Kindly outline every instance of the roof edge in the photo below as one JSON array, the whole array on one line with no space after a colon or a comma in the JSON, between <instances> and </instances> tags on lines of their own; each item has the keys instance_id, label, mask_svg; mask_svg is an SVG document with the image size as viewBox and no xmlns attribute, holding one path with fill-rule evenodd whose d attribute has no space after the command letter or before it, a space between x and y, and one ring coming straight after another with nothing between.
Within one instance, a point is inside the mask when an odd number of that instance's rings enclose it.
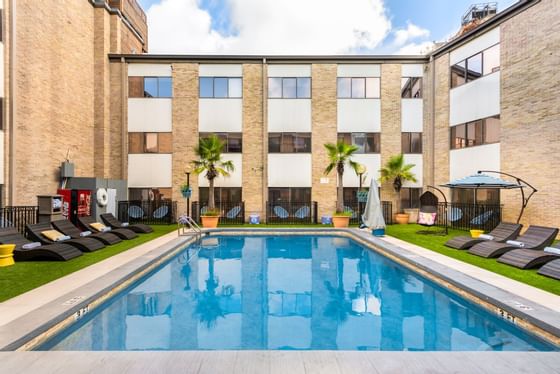
<instances>
[{"instance_id":1,"label":"roof edge","mask_svg":"<svg viewBox=\"0 0 560 374\"><path fill-rule=\"evenodd\" d=\"M271 63L278 62L304 62L319 61L323 62L336 61L346 61L350 62L357 61L361 62L365 61L378 62L389 61L394 62L398 61L417 62L426 62L429 56L425 55L220 55L214 54L202 55L164 54L108 54L109 60L117 60L124 59L128 61L149 61L154 60L177 61L254 61Z\"/></svg>"}]
</instances>

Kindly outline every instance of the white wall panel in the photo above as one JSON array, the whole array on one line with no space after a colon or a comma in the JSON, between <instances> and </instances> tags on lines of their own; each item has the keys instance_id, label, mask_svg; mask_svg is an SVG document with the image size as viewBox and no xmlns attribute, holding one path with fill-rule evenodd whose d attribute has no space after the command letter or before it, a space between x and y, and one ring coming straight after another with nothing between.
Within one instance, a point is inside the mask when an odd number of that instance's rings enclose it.
<instances>
[{"instance_id":1,"label":"white wall panel","mask_svg":"<svg viewBox=\"0 0 560 374\"><path fill-rule=\"evenodd\" d=\"M242 153L225 153L221 156L223 160L231 160L234 165L234 171L230 173L229 177L218 176L214 181L214 187L242 187ZM204 173L198 175L198 182L200 187L208 187L208 181Z\"/></svg>"},{"instance_id":2,"label":"white wall panel","mask_svg":"<svg viewBox=\"0 0 560 374\"><path fill-rule=\"evenodd\" d=\"M242 132L242 99L213 99L199 99L199 132Z\"/></svg>"},{"instance_id":3,"label":"white wall panel","mask_svg":"<svg viewBox=\"0 0 560 374\"><path fill-rule=\"evenodd\" d=\"M473 147L454 150L450 150L450 181L460 178L475 174L479 170L493 170L500 171L500 143L492 144Z\"/></svg>"},{"instance_id":4,"label":"white wall panel","mask_svg":"<svg viewBox=\"0 0 560 374\"><path fill-rule=\"evenodd\" d=\"M471 56L475 54L500 42L500 29L501 28L497 27L485 33L462 46L450 52L450 66Z\"/></svg>"},{"instance_id":5,"label":"white wall panel","mask_svg":"<svg viewBox=\"0 0 560 374\"><path fill-rule=\"evenodd\" d=\"M268 77L311 77L311 65L299 65L281 64L277 65L276 64L272 65L268 65Z\"/></svg>"},{"instance_id":6,"label":"white wall panel","mask_svg":"<svg viewBox=\"0 0 560 374\"><path fill-rule=\"evenodd\" d=\"M172 132L172 99L168 98L128 98L128 132Z\"/></svg>"},{"instance_id":7,"label":"white wall panel","mask_svg":"<svg viewBox=\"0 0 560 374\"><path fill-rule=\"evenodd\" d=\"M381 167L381 158L380 154L357 154L353 156L353 160L359 163L364 165L366 168L365 180L362 186L369 186L371 182L372 177L378 180L379 176L379 170ZM345 171L343 177L343 187L359 187L359 178L353 170L345 166ZM328 177L332 180L337 181L337 176L334 170Z\"/></svg>"},{"instance_id":8,"label":"white wall panel","mask_svg":"<svg viewBox=\"0 0 560 374\"><path fill-rule=\"evenodd\" d=\"M381 73L380 64L337 64L337 77L380 77Z\"/></svg>"},{"instance_id":9,"label":"white wall panel","mask_svg":"<svg viewBox=\"0 0 560 374\"><path fill-rule=\"evenodd\" d=\"M402 184L405 187L422 187L423 183L423 154L405 154L404 157L405 164L414 164L415 166L411 169L412 173L416 176L417 182L412 182L408 181Z\"/></svg>"},{"instance_id":10,"label":"white wall panel","mask_svg":"<svg viewBox=\"0 0 560 374\"><path fill-rule=\"evenodd\" d=\"M268 99L268 132L311 132L311 99Z\"/></svg>"},{"instance_id":11,"label":"white wall panel","mask_svg":"<svg viewBox=\"0 0 560 374\"><path fill-rule=\"evenodd\" d=\"M172 187L172 154L128 154L128 187L132 188L137 187Z\"/></svg>"},{"instance_id":12,"label":"white wall panel","mask_svg":"<svg viewBox=\"0 0 560 374\"><path fill-rule=\"evenodd\" d=\"M380 132L381 112L380 103L380 99L337 99L337 128L338 132Z\"/></svg>"},{"instance_id":13,"label":"white wall panel","mask_svg":"<svg viewBox=\"0 0 560 374\"><path fill-rule=\"evenodd\" d=\"M401 67L401 76L404 77L423 77L424 73L424 65L422 64L402 64Z\"/></svg>"},{"instance_id":14,"label":"white wall panel","mask_svg":"<svg viewBox=\"0 0 560 374\"><path fill-rule=\"evenodd\" d=\"M402 99L401 104L401 128L402 132L423 132L423 99Z\"/></svg>"},{"instance_id":15,"label":"white wall panel","mask_svg":"<svg viewBox=\"0 0 560 374\"><path fill-rule=\"evenodd\" d=\"M268 187L312 187L312 167L311 154L268 154Z\"/></svg>"},{"instance_id":16,"label":"white wall panel","mask_svg":"<svg viewBox=\"0 0 560 374\"><path fill-rule=\"evenodd\" d=\"M450 126L467 122L499 114L500 114L500 72L498 71L463 85L450 90Z\"/></svg>"},{"instance_id":17,"label":"white wall panel","mask_svg":"<svg viewBox=\"0 0 560 374\"><path fill-rule=\"evenodd\" d=\"M132 63L128 63L128 76L165 76L170 77L172 74L172 69L170 64L148 64Z\"/></svg>"},{"instance_id":18,"label":"white wall panel","mask_svg":"<svg viewBox=\"0 0 560 374\"><path fill-rule=\"evenodd\" d=\"M242 64L199 64L199 76L218 77L242 77Z\"/></svg>"}]
</instances>

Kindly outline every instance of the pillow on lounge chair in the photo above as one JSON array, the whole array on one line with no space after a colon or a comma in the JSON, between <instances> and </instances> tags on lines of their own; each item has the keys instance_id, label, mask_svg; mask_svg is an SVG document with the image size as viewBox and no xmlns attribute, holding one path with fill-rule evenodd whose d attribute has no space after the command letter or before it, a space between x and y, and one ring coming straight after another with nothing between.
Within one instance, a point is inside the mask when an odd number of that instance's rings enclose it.
<instances>
[{"instance_id":1,"label":"pillow on lounge chair","mask_svg":"<svg viewBox=\"0 0 560 374\"><path fill-rule=\"evenodd\" d=\"M555 254L560 255L560 248L551 247L547 247L543 250L546 252Z\"/></svg>"},{"instance_id":2,"label":"pillow on lounge chair","mask_svg":"<svg viewBox=\"0 0 560 374\"><path fill-rule=\"evenodd\" d=\"M94 228L96 230L100 232L105 232L107 228L104 224L97 222L93 223L91 223L90 226Z\"/></svg>"},{"instance_id":3,"label":"pillow on lounge chair","mask_svg":"<svg viewBox=\"0 0 560 374\"><path fill-rule=\"evenodd\" d=\"M524 247L525 245L525 243L518 241L513 240L510 240L506 241L506 243L507 244L520 247Z\"/></svg>"},{"instance_id":4,"label":"pillow on lounge chair","mask_svg":"<svg viewBox=\"0 0 560 374\"><path fill-rule=\"evenodd\" d=\"M491 235L485 234L480 234L479 237L481 239L489 240L493 240L495 238Z\"/></svg>"},{"instance_id":5,"label":"pillow on lounge chair","mask_svg":"<svg viewBox=\"0 0 560 374\"><path fill-rule=\"evenodd\" d=\"M419 212L418 219L417 223L423 225L427 225L429 226L434 225L436 217L436 213L433 213Z\"/></svg>"},{"instance_id":6,"label":"pillow on lounge chair","mask_svg":"<svg viewBox=\"0 0 560 374\"><path fill-rule=\"evenodd\" d=\"M84 232L80 232L80 237L85 237L90 235L93 233L90 231L82 231Z\"/></svg>"},{"instance_id":7,"label":"pillow on lounge chair","mask_svg":"<svg viewBox=\"0 0 560 374\"><path fill-rule=\"evenodd\" d=\"M42 231L41 234L51 241L57 241L64 240L65 235L61 233L56 230L48 230L46 231Z\"/></svg>"},{"instance_id":8,"label":"pillow on lounge chair","mask_svg":"<svg viewBox=\"0 0 560 374\"><path fill-rule=\"evenodd\" d=\"M27 243L22 245L22 248L25 249L31 249L36 248L42 246L42 243L38 242L30 242L32 243Z\"/></svg>"}]
</instances>

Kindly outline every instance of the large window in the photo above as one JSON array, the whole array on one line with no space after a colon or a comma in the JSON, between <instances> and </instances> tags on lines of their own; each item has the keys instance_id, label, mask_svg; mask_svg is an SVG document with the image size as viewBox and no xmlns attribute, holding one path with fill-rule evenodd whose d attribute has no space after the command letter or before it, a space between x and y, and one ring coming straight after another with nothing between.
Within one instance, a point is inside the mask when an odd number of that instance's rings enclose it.
<instances>
[{"instance_id":1,"label":"large window","mask_svg":"<svg viewBox=\"0 0 560 374\"><path fill-rule=\"evenodd\" d=\"M242 77L199 77L199 98L242 98Z\"/></svg>"},{"instance_id":2,"label":"large window","mask_svg":"<svg viewBox=\"0 0 560 374\"><path fill-rule=\"evenodd\" d=\"M311 78L307 77L272 77L268 79L268 98L288 98L292 99L299 98L311 98Z\"/></svg>"},{"instance_id":3,"label":"large window","mask_svg":"<svg viewBox=\"0 0 560 374\"><path fill-rule=\"evenodd\" d=\"M380 80L376 77L365 78L361 77L342 77L337 79L337 98L380 98Z\"/></svg>"},{"instance_id":4,"label":"large window","mask_svg":"<svg viewBox=\"0 0 560 374\"><path fill-rule=\"evenodd\" d=\"M451 76L451 88L456 87L492 73L500 70L500 45L497 44L489 48L451 66L450 70Z\"/></svg>"},{"instance_id":5,"label":"large window","mask_svg":"<svg viewBox=\"0 0 560 374\"><path fill-rule=\"evenodd\" d=\"M348 144L354 145L358 147L358 151L356 153L364 154L365 153L380 153L380 133L338 133L338 140L341 141L341 140Z\"/></svg>"},{"instance_id":6,"label":"large window","mask_svg":"<svg viewBox=\"0 0 560 374\"><path fill-rule=\"evenodd\" d=\"M131 76L128 81L129 97L134 98L172 98L172 77L145 77Z\"/></svg>"},{"instance_id":7,"label":"large window","mask_svg":"<svg viewBox=\"0 0 560 374\"><path fill-rule=\"evenodd\" d=\"M129 200L147 200L151 201L166 200L164 199L170 200L172 197L172 192L171 188L129 188Z\"/></svg>"},{"instance_id":8,"label":"large window","mask_svg":"<svg viewBox=\"0 0 560 374\"><path fill-rule=\"evenodd\" d=\"M200 133L199 136L201 138L206 138L212 135L216 135L224 144L223 153L242 153L242 133Z\"/></svg>"},{"instance_id":9,"label":"large window","mask_svg":"<svg viewBox=\"0 0 560 374\"><path fill-rule=\"evenodd\" d=\"M401 80L401 98L422 98L422 77L402 77Z\"/></svg>"},{"instance_id":10,"label":"large window","mask_svg":"<svg viewBox=\"0 0 560 374\"><path fill-rule=\"evenodd\" d=\"M311 201L311 188L281 187L270 187L269 190L268 200L271 202L287 202L306 203Z\"/></svg>"},{"instance_id":11,"label":"large window","mask_svg":"<svg viewBox=\"0 0 560 374\"><path fill-rule=\"evenodd\" d=\"M401 135L402 149L402 153L409 154L422 154L422 132L403 132Z\"/></svg>"},{"instance_id":12,"label":"large window","mask_svg":"<svg viewBox=\"0 0 560 374\"><path fill-rule=\"evenodd\" d=\"M481 189L461 189L451 189L451 200L453 203L470 204L474 204L476 195L476 203L481 204L496 205L500 205L500 191L497 189L485 189L481 188Z\"/></svg>"},{"instance_id":13,"label":"large window","mask_svg":"<svg viewBox=\"0 0 560 374\"><path fill-rule=\"evenodd\" d=\"M154 133L134 132L128 134L128 154L145 153L172 153L172 133Z\"/></svg>"},{"instance_id":14,"label":"large window","mask_svg":"<svg viewBox=\"0 0 560 374\"><path fill-rule=\"evenodd\" d=\"M311 153L311 133L269 133L269 153Z\"/></svg>"},{"instance_id":15,"label":"large window","mask_svg":"<svg viewBox=\"0 0 560 374\"><path fill-rule=\"evenodd\" d=\"M218 203L237 203L242 201L242 187L214 187L215 201ZM209 187L199 187L199 201L203 204L208 203L209 191Z\"/></svg>"},{"instance_id":16,"label":"large window","mask_svg":"<svg viewBox=\"0 0 560 374\"><path fill-rule=\"evenodd\" d=\"M401 204L401 209L417 208L421 207L420 206L420 197L422 192L422 188L409 188L403 187L400 192Z\"/></svg>"},{"instance_id":17,"label":"large window","mask_svg":"<svg viewBox=\"0 0 560 374\"><path fill-rule=\"evenodd\" d=\"M500 115L474 121L464 124L457 125L450 128L450 149L456 149L500 142Z\"/></svg>"}]
</instances>

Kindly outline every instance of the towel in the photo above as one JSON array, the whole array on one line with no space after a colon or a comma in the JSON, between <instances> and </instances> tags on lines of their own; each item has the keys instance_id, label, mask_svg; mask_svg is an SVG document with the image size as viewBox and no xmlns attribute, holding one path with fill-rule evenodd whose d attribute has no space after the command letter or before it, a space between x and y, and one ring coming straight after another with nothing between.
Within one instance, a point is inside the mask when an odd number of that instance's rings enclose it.
<instances>
[{"instance_id":1,"label":"towel","mask_svg":"<svg viewBox=\"0 0 560 374\"><path fill-rule=\"evenodd\" d=\"M547 246L544 250L545 252L552 253L558 255L560 255L560 248L548 247Z\"/></svg>"},{"instance_id":2,"label":"towel","mask_svg":"<svg viewBox=\"0 0 560 374\"><path fill-rule=\"evenodd\" d=\"M105 227L101 229L101 232L109 232L111 231L111 227Z\"/></svg>"},{"instance_id":3,"label":"towel","mask_svg":"<svg viewBox=\"0 0 560 374\"><path fill-rule=\"evenodd\" d=\"M40 242L30 242L32 243L27 243L23 245L22 246L23 249L31 249L39 247L42 245Z\"/></svg>"},{"instance_id":4,"label":"towel","mask_svg":"<svg viewBox=\"0 0 560 374\"><path fill-rule=\"evenodd\" d=\"M66 235L61 235L63 236L58 237L57 240L54 241L60 242L58 241L63 241L71 239L71 237Z\"/></svg>"},{"instance_id":5,"label":"towel","mask_svg":"<svg viewBox=\"0 0 560 374\"><path fill-rule=\"evenodd\" d=\"M490 240L494 240L494 237L492 235L484 234L480 234L479 237L481 239Z\"/></svg>"},{"instance_id":6,"label":"towel","mask_svg":"<svg viewBox=\"0 0 560 374\"><path fill-rule=\"evenodd\" d=\"M128 227L129 226L129 222L124 222L120 225L123 227Z\"/></svg>"},{"instance_id":7,"label":"towel","mask_svg":"<svg viewBox=\"0 0 560 374\"><path fill-rule=\"evenodd\" d=\"M81 237L85 237L90 235L93 233L90 231L84 231L80 233L80 235Z\"/></svg>"},{"instance_id":8,"label":"towel","mask_svg":"<svg viewBox=\"0 0 560 374\"><path fill-rule=\"evenodd\" d=\"M519 247L525 247L525 243L518 241L513 240L509 240L505 242L507 243L505 244L507 244Z\"/></svg>"}]
</instances>

